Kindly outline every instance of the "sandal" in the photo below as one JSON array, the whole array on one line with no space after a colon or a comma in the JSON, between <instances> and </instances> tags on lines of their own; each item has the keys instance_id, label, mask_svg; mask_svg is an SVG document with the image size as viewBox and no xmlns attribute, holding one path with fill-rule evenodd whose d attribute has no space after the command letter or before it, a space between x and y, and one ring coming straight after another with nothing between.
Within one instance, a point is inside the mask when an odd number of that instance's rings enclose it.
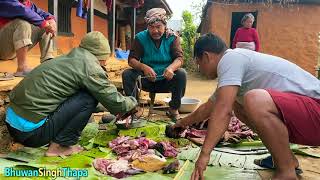
<instances>
[{"instance_id":1,"label":"sandal","mask_svg":"<svg viewBox=\"0 0 320 180\"><path fill-rule=\"evenodd\" d=\"M28 71L25 71L17 72L13 74L15 77L24 77L28 75L31 71L32 70Z\"/></svg>"},{"instance_id":2,"label":"sandal","mask_svg":"<svg viewBox=\"0 0 320 180\"><path fill-rule=\"evenodd\" d=\"M269 169L274 169L276 168L273 161L272 156L268 156L268 157L261 159L256 159L254 160L254 164L259 165L257 166L263 167ZM299 175L303 173L303 170L301 168L297 167L295 169L296 174Z\"/></svg>"},{"instance_id":3,"label":"sandal","mask_svg":"<svg viewBox=\"0 0 320 180\"><path fill-rule=\"evenodd\" d=\"M13 74L6 72L0 72L0 81L4 81L13 80L14 78Z\"/></svg>"},{"instance_id":4,"label":"sandal","mask_svg":"<svg viewBox=\"0 0 320 180\"><path fill-rule=\"evenodd\" d=\"M116 119L116 116L115 116L111 114L107 114L103 115L101 119L102 121L102 123L109 123Z\"/></svg>"},{"instance_id":5,"label":"sandal","mask_svg":"<svg viewBox=\"0 0 320 180\"><path fill-rule=\"evenodd\" d=\"M172 121L176 122L179 118L179 113L173 113L169 110L166 111L166 116L168 116Z\"/></svg>"}]
</instances>

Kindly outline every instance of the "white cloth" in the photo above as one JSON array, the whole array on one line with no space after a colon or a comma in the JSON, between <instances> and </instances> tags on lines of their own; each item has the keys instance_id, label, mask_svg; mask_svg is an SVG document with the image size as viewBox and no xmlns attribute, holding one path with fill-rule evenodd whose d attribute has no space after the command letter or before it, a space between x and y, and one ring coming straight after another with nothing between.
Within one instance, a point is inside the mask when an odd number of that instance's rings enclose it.
<instances>
[{"instance_id":1,"label":"white cloth","mask_svg":"<svg viewBox=\"0 0 320 180\"><path fill-rule=\"evenodd\" d=\"M255 43L253 42L237 42L236 44L236 48L240 48L247 49L255 51L256 47L255 49Z\"/></svg>"}]
</instances>

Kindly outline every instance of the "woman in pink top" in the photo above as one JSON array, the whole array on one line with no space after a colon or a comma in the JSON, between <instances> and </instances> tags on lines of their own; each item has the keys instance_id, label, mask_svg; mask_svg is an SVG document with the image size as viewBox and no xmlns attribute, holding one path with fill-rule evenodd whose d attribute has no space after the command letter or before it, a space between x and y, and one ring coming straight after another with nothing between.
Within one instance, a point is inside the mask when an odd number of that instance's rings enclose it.
<instances>
[{"instance_id":1,"label":"woman in pink top","mask_svg":"<svg viewBox=\"0 0 320 180\"><path fill-rule=\"evenodd\" d=\"M236 33L233 40L232 48L242 48L258 51L260 50L260 44L258 34L255 28L252 28L253 23L255 19L253 15L250 13L248 13L242 18L241 23L244 26L242 27L237 29Z\"/></svg>"}]
</instances>

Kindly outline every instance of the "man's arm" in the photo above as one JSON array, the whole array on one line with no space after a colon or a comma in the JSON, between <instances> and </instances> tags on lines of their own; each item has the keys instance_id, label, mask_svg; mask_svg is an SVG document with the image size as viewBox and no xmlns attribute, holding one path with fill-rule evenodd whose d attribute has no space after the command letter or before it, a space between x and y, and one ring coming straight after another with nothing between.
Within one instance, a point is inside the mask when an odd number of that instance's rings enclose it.
<instances>
[{"instance_id":1,"label":"man's arm","mask_svg":"<svg viewBox=\"0 0 320 180\"><path fill-rule=\"evenodd\" d=\"M175 39L172 44L170 48L170 54L173 60L173 61L165 70L163 75L167 80L171 80L172 79L174 75L174 71L175 71L180 68L183 64L183 54L180 41L180 37L176 36L175 35Z\"/></svg>"},{"instance_id":2,"label":"man's arm","mask_svg":"<svg viewBox=\"0 0 320 180\"><path fill-rule=\"evenodd\" d=\"M82 80L83 85L97 100L113 114L125 113L126 112L130 111L137 106L137 101L132 97L127 97L122 95L118 92L116 87L112 84L110 82L107 78L107 77L105 73L102 69L90 74Z\"/></svg>"},{"instance_id":3,"label":"man's arm","mask_svg":"<svg viewBox=\"0 0 320 180\"><path fill-rule=\"evenodd\" d=\"M211 152L225 132L226 131L230 121L230 119L232 115L233 105L236 99L237 94L239 87L240 86L223 86L218 89L216 99L213 106L213 111L210 116L208 123L208 133L205 139L202 149L201 153L206 155L210 155Z\"/></svg>"},{"instance_id":4,"label":"man's arm","mask_svg":"<svg viewBox=\"0 0 320 180\"><path fill-rule=\"evenodd\" d=\"M181 45L180 37L178 36L177 35L174 41L171 46L170 53L171 53L171 57L174 59L173 63L169 66L167 67L169 68L174 71L175 71L183 65L183 53Z\"/></svg>"},{"instance_id":5,"label":"man's arm","mask_svg":"<svg viewBox=\"0 0 320 180\"><path fill-rule=\"evenodd\" d=\"M182 119L177 121L177 122L174 126L174 128L178 127L182 127L184 128L203 121L208 119L213 109L213 107L214 103L210 100L208 100L208 101L200 106L197 110L193 112L189 115L186 117Z\"/></svg>"},{"instance_id":6,"label":"man's arm","mask_svg":"<svg viewBox=\"0 0 320 180\"><path fill-rule=\"evenodd\" d=\"M44 27L48 24L47 23L45 19L34 11L29 7L27 7L19 2L18 0L13 0L11 1L0 1L0 17L9 18L20 18L25 20L35 25L43 28Z\"/></svg>"},{"instance_id":7,"label":"man's arm","mask_svg":"<svg viewBox=\"0 0 320 180\"><path fill-rule=\"evenodd\" d=\"M137 38L135 38L133 44L132 49L130 51L128 62L129 66L137 70L142 71L143 71L143 63L140 62L140 60L143 54L144 53L143 48L141 44Z\"/></svg>"},{"instance_id":8,"label":"man's arm","mask_svg":"<svg viewBox=\"0 0 320 180\"><path fill-rule=\"evenodd\" d=\"M51 14L47 12L46 12L39 8L33 3L31 9L34 9L35 12L46 20L54 19L55 20L54 16Z\"/></svg>"},{"instance_id":9,"label":"man's arm","mask_svg":"<svg viewBox=\"0 0 320 180\"><path fill-rule=\"evenodd\" d=\"M214 102L214 106L212 114L210 116L208 126L207 134L200 154L198 158L193 172L191 178L193 180L203 179L203 175L210 160L210 155L212 150L219 141L222 136L227 129L230 119L232 115L232 107L236 97L237 92L239 88L238 86L223 86L218 89L216 98Z\"/></svg>"}]
</instances>

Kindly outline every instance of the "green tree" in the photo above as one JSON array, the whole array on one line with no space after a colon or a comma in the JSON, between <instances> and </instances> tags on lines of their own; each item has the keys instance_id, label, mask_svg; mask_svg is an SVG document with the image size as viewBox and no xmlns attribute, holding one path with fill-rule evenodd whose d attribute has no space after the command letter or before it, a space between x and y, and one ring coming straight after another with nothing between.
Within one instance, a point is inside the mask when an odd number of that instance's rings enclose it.
<instances>
[{"instance_id":1,"label":"green tree","mask_svg":"<svg viewBox=\"0 0 320 180\"><path fill-rule=\"evenodd\" d=\"M196 31L197 30L196 26L193 22L193 17L191 12L185 10L182 14L183 21L182 38L182 47L184 51L184 58L185 62L184 66L189 70L194 70L195 68L195 66L192 60L193 58L193 47L195 42L196 34L197 34Z\"/></svg>"},{"instance_id":2,"label":"green tree","mask_svg":"<svg viewBox=\"0 0 320 180\"><path fill-rule=\"evenodd\" d=\"M203 12L203 8L204 8L207 2L207 1L199 1L194 2L191 6L192 10L191 12L194 18L194 21L197 26L200 24L201 18Z\"/></svg>"}]
</instances>

